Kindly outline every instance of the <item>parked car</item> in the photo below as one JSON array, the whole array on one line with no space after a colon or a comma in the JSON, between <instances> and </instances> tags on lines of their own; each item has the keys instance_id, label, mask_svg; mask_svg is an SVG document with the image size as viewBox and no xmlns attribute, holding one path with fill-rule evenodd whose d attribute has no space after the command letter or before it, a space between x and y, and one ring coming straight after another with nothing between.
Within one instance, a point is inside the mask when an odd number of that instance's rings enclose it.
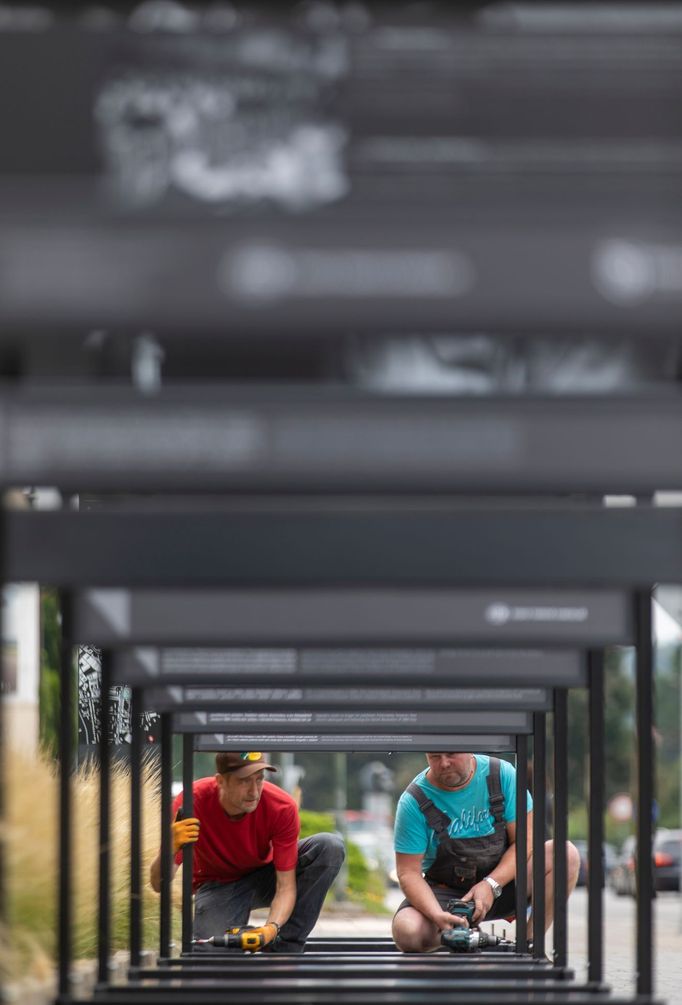
<instances>
[{"instance_id":1,"label":"parked car","mask_svg":"<svg viewBox=\"0 0 682 1005\"><path fill-rule=\"evenodd\" d=\"M682 854L682 830L662 829L657 831L653 844L654 878L656 891L674 890L680 890L680 885Z\"/></svg>"},{"instance_id":2,"label":"parked car","mask_svg":"<svg viewBox=\"0 0 682 1005\"><path fill-rule=\"evenodd\" d=\"M634 896L635 890L635 874L634 861L635 837L627 837L624 842L615 864L609 875L607 882L608 887L618 896Z\"/></svg>"},{"instance_id":3,"label":"parked car","mask_svg":"<svg viewBox=\"0 0 682 1005\"><path fill-rule=\"evenodd\" d=\"M577 886L583 886L587 885L588 870L588 844L587 840L577 839L572 842L578 851L580 858L580 862ZM605 880L606 881L617 860L617 852L615 846L608 842L604 842L602 848L602 856Z\"/></svg>"},{"instance_id":4,"label":"parked car","mask_svg":"<svg viewBox=\"0 0 682 1005\"><path fill-rule=\"evenodd\" d=\"M682 830L670 830L661 828L656 831L652 845L653 886L655 891L679 890L682 858ZM636 839L630 836L624 843L616 866L609 877L609 887L619 896L636 896Z\"/></svg>"}]
</instances>

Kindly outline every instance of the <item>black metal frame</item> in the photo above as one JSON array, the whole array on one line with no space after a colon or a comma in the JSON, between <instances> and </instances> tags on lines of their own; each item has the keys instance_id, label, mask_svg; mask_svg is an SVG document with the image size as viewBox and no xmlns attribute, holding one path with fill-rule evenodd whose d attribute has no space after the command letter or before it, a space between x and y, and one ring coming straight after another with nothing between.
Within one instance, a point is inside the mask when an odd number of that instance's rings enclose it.
<instances>
[{"instance_id":1,"label":"black metal frame","mask_svg":"<svg viewBox=\"0 0 682 1005\"><path fill-rule=\"evenodd\" d=\"M193 973L197 977L216 979L219 975L227 979L226 961L218 961L187 956L190 951L191 915L191 845L184 850L182 921L183 925L183 955L180 959L162 956L159 961L160 968L143 970L131 966L131 978L139 980L159 976L166 967L174 968L171 972L178 976L177 966L182 966L183 978ZM518 872L523 878L518 887L518 896L524 908L519 914L517 905L517 918L521 918L520 928L517 920L517 933L525 950L525 900L525 834L526 826L525 803L527 740L522 733L516 739L518 777L517 782L517 818L520 822L517 831L517 862ZM186 732L183 736L183 784L184 788L183 807L184 814L191 814L192 780L191 762L194 736ZM555 768L565 771L567 731L559 725L556 730L555 751ZM553 977L562 980L571 975L566 968L565 946L562 959L561 951L555 958ZM539 776L544 778L546 773L544 742L536 743L537 750L536 757ZM537 954L534 961L536 967L528 969L526 976L532 979L547 977L543 969L537 970L537 964L544 964L544 954ZM564 899L566 887L565 844L564 842L563 881L560 866L555 881L555 887L560 898L563 883ZM541 919L544 912L544 874L539 904L533 898L534 913ZM508 971L504 969L505 963L509 968L509 958L496 960L495 973L497 978L501 980ZM544 736L544 713L535 713L536 735ZM162 758L168 761L170 748L167 742L162 747ZM561 717L561 703L555 695L555 716ZM521 978L521 970L517 967L508 975ZM481 703L485 701L485 689L481 689ZM563 714L565 718L565 692L561 690L564 700ZM169 772L162 769L163 776L168 780ZM449 746L452 750L452 737L448 735ZM336 954L332 959L339 965L339 958ZM544 853L542 859L542 869L544 873ZM302 976L298 966L296 972L298 976ZM239 974L244 973L240 963ZM582 985L583 991L591 985ZM493 963L491 957L485 963ZM234 962L230 960L230 969Z\"/></svg>"},{"instance_id":2,"label":"black metal frame","mask_svg":"<svg viewBox=\"0 0 682 1005\"><path fill-rule=\"evenodd\" d=\"M131 970L141 966L142 934L142 847L141 838L142 816L142 732L141 709L143 701L141 688L133 688L131 696L130 792L131 848L130 875L130 927L129 931L130 965Z\"/></svg>"},{"instance_id":3,"label":"black metal frame","mask_svg":"<svg viewBox=\"0 0 682 1005\"><path fill-rule=\"evenodd\" d=\"M638 663L638 724L640 759L648 766L640 769L639 849L651 847L651 821L641 808L651 805L652 784L651 703L651 601L649 591L639 590L632 602ZM103 701L101 726L100 855L100 902L98 976L100 991L109 1001L138 999L135 984L126 990L108 985L109 940L109 854L108 725ZM63 867L60 878L60 939L59 986L60 1000L68 1001L70 960L70 863L68 851L71 823L69 771L63 769L61 786L60 859ZM555 852L555 891L560 904L566 884L564 789L566 730L565 694L557 689L554 700ZM61 751L63 767L69 764L73 754L68 724L71 718L73 673L71 663L73 642L78 638L78 628L72 617L74 595L68 586L62 586L63 634L62 651L62 724ZM638 939L638 993L650 1000L652 991L651 918L651 875L639 860ZM170 890L171 862L170 828L161 826L162 878L160 944L160 964L171 968L191 966L199 974L202 965L184 954L179 965L170 955L172 932ZM546 712L534 712L533 749L535 808L532 840L536 849L544 846L545 834ZM591 646L589 658L591 781L598 777L598 758L603 740L603 699L600 682L600 654ZM583 993L601 992L600 908L594 885L601 880L599 864L591 870L590 961L587 984L582 986ZM544 968L544 855L533 856L533 907L534 929L532 959L536 967ZM162 822L170 817L172 715L164 711L161 728L161 790ZM189 953L191 927L191 850L186 849L183 882L182 953ZM565 915L558 909L555 922L555 973L561 981L567 975ZM594 784L590 785L591 846L600 845L602 831L603 792ZM184 812L191 813L191 763L196 740L189 732L183 739ZM131 977L152 976L140 966L139 917L136 911L131 916ZM517 979L506 987L503 980L496 980L494 986L505 1001L514 1001L514 988L520 993L522 980L537 980L519 969ZM519 794L523 792L525 766L520 760L527 751L527 740L520 734L515 740L519 766ZM579 986L572 984L564 988L547 990L545 1001L571 1000ZM139 842L132 841L131 891L135 896L139 873ZM131 810L135 826L139 827L139 772L131 786ZM103 694L112 676L113 651L106 649L103 654ZM466 985L482 997L489 992L483 974ZM136 716L146 703L140 686L135 688L134 711ZM517 922L520 948L525 942L525 914L520 913ZM158 993L147 986L140 989L140 1001L153 1001ZM521 857L525 817L521 817L517 855ZM237 973L230 970L229 979L235 991L242 986ZM439 983L435 970L429 978L429 987L436 991ZM510 961L500 960L500 973L509 973ZM259 996L270 993L262 982L257 985ZM201 1000L210 1001L212 992L202 989ZM190 1002L200 992L185 988ZM276 992L276 999L286 1001L288 992ZM525 893L523 878L518 884L519 898ZM124 635L118 645L130 645L131 639ZM600 854L592 855L592 863L600 863ZM354 980L363 981L356 968ZM139 723L134 728L139 743ZM268 736L261 734L266 747Z\"/></svg>"},{"instance_id":4,"label":"black metal frame","mask_svg":"<svg viewBox=\"0 0 682 1005\"><path fill-rule=\"evenodd\" d=\"M58 885L58 993L61 999L67 997L70 991L72 952L72 903L71 890L73 873L71 852L72 828L72 791L71 780L75 750L73 713L74 709L73 695L74 675L73 668L72 599L69 591L62 589L59 595L61 622L60 657L60 710L59 749L60 778L59 791L59 862Z\"/></svg>"}]
</instances>

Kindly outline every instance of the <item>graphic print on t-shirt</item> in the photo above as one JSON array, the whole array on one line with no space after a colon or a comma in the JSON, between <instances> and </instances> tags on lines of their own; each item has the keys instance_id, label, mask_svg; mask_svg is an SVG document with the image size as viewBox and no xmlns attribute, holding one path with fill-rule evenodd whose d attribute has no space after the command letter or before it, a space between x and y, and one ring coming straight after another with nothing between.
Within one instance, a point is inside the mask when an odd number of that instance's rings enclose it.
<instances>
[{"instance_id":1,"label":"graphic print on t-shirt","mask_svg":"<svg viewBox=\"0 0 682 1005\"><path fill-rule=\"evenodd\" d=\"M451 792L438 788L430 783L427 768L414 779L434 804L450 818L448 832L451 837L460 839L486 836L494 832L493 818L490 812L487 781L491 759L486 755L476 754L476 774L465 788ZM423 855L422 870L426 871L435 860L438 842L435 833L429 826L415 799L406 791L400 797L396 814L394 834L394 846L397 853ZM516 775L513 766L506 761L500 760L500 783L504 801L503 817L508 823L515 820ZM527 797L527 810L532 809L532 799L529 793Z\"/></svg>"}]
</instances>

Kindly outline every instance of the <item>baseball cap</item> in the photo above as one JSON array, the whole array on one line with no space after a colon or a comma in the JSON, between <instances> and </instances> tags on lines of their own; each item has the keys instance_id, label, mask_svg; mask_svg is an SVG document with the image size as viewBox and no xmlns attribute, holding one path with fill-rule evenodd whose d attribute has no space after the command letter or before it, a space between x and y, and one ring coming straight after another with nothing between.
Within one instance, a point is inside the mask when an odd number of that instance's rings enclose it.
<instances>
[{"instance_id":1,"label":"baseball cap","mask_svg":"<svg viewBox=\"0 0 682 1005\"><path fill-rule=\"evenodd\" d=\"M243 778L262 770L276 772L277 768L267 763L262 752L240 752L224 751L216 754L216 771L221 774L231 774Z\"/></svg>"}]
</instances>

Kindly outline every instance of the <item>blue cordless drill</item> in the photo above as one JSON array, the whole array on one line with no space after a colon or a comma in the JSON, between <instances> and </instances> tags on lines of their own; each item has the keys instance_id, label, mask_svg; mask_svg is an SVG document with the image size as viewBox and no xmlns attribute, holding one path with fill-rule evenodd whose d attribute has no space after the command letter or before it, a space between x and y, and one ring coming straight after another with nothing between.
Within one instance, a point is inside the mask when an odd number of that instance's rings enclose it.
<instances>
[{"instance_id":1,"label":"blue cordless drill","mask_svg":"<svg viewBox=\"0 0 682 1005\"><path fill-rule=\"evenodd\" d=\"M514 943L500 937L480 931L476 928L468 928L459 926L441 933L441 944L452 952L461 953L475 952L487 948L495 947L504 952L514 948ZM475 904L457 899L453 899L448 902L445 909L448 913L466 917L471 926Z\"/></svg>"}]
</instances>

